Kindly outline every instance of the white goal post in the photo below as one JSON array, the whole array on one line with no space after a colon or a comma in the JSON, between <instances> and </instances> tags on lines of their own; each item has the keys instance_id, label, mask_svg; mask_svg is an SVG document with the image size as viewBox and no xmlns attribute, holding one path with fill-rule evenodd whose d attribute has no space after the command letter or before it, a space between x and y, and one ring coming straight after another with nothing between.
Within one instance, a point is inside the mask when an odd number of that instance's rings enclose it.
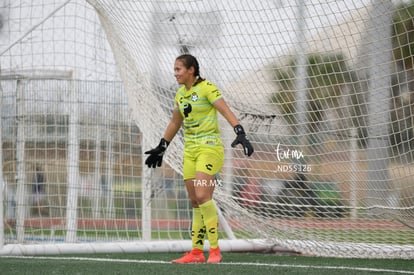
<instances>
[{"instance_id":1,"label":"white goal post","mask_svg":"<svg viewBox=\"0 0 414 275\"><path fill-rule=\"evenodd\" d=\"M183 140L180 132L168 148L162 168L148 169L144 164L144 151L157 145L171 116L174 94L178 87L173 74L173 62L180 53L191 53L199 59L202 76L215 83L239 118L255 148L254 156L244 157L241 149L229 147L234 135L227 122L221 121L226 157L214 198L220 215L220 245L223 251L267 251L284 250L320 256L375 258L414 258L414 68L411 50L414 45L414 0L327 0L265 1L171 0L149 1L65 0L23 1L0 0L0 88L1 94L0 179L0 255L183 251L191 247L191 209L181 176Z\"/></svg>"}]
</instances>

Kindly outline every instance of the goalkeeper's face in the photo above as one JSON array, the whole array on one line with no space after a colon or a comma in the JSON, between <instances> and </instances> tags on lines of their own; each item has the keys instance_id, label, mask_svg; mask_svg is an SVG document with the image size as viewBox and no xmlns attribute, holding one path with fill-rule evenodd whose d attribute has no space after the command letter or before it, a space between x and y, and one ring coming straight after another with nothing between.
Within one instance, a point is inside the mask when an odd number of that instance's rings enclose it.
<instances>
[{"instance_id":1,"label":"goalkeeper's face","mask_svg":"<svg viewBox=\"0 0 414 275\"><path fill-rule=\"evenodd\" d=\"M176 60L175 64L174 65L174 76L175 76L178 83L181 84L187 85L191 86L194 81L195 77L194 76L194 67L186 68L184 64L181 60Z\"/></svg>"}]
</instances>

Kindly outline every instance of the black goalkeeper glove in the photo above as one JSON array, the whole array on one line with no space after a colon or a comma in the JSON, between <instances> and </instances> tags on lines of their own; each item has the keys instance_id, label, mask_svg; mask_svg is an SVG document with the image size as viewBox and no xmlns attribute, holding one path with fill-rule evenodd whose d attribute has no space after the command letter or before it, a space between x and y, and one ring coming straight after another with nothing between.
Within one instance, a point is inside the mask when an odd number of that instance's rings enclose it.
<instances>
[{"instance_id":1,"label":"black goalkeeper glove","mask_svg":"<svg viewBox=\"0 0 414 275\"><path fill-rule=\"evenodd\" d=\"M240 125L236 125L234 128L234 130L237 135L236 139L232 142L231 146L234 147L238 144L242 144L244 151L245 155L250 156L252 155L254 151L253 147L248 139L244 130L242 126Z\"/></svg>"},{"instance_id":2,"label":"black goalkeeper glove","mask_svg":"<svg viewBox=\"0 0 414 275\"><path fill-rule=\"evenodd\" d=\"M148 167L149 168L156 168L156 166L160 167L162 163L163 156L170 142L162 138L158 146L155 148L145 152L145 154L149 154L149 155L146 160L145 163Z\"/></svg>"}]
</instances>

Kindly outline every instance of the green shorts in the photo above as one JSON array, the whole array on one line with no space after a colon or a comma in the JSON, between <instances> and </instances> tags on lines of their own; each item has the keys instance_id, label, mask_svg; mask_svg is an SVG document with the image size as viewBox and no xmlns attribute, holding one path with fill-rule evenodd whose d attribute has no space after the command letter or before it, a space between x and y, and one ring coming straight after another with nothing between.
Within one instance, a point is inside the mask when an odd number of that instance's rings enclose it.
<instances>
[{"instance_id":1,"label":"green shorts","mask_svg":"<svg viewBox=\"0 0 414 275\"><path fill-rule=\"evenodd\" d=\"M224 163L224 148L221 146L199 146L198 148L189 150L184 150L183 175L184 180L190 179L194 179L196 175L196 172L201 172L205 173L209 175L214 175L218 173L221 169Z\"/></svg>"}]
</instances>

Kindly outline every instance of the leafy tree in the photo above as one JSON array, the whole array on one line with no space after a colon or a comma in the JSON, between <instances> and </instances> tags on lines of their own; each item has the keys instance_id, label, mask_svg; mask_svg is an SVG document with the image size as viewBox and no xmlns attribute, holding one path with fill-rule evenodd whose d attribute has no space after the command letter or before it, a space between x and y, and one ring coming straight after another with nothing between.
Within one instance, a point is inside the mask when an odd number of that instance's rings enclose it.
<instances>
[{"instance_id":1,"label":"leafy tree","mask_svg":"<svg viewBox=\"0 0 414 275\"><path fill-rule=\"evenodd\" d=\"M397 7L395 13L393 17L393 52L394 58L397 62L401 64L403 68L412 70L414 65L414 11L414 0L409 3L405 3Z\"/></svg>"},{"instance_id":2,"label":"leafy tree","mask_svg":"<svg viewBox=\"0 0 414 275\"><path fill-rule=\"evenodd\" d=\"M326 107L339 106L341 92L345 84L349 82L350 76L344 58L342 54L312 54L307 57L307 63L306 67L307 73L307 97L306 106L308 126L310 131L315 132L319 123L322 119ZM295 88L295 83L297 67L296 61L293 57L286 67L275 69L273 79L278 87L278 91L272 96L272 102L276 104L288 122L293 125L297 123L296 111L296 104L298 93Z\"/></svg>"},{"instance_id":3,"label":"leafy tree","mask_svg":"<svg viewBox=\"0 0 414 275\"><path fill-rule=\"evenodd\" d=\"M349 70L342 54L319 53L307 56L307 101L306 106L308 129L312 132L317 132L318 124L323 119L325 107L336 107L340 105L341 92L347 84L351 92L350 97L352 104L349 110L351 117L350 123L358 128L358 134L361 139L361 146L365 146L365 139L367 135L366 123L364 118L367 113L365 93L368 86L367 80L358 76L354 71ZM412 148L414 137L413 125L414 103L414 93L410 93L409 106L399 99L401 82L397 79L402 72L406 72L407 78L403 82L414 83L414 0L396 6L393 18L392 36L393 50L393 58L397 65L397 70L392 78L392 103L390 140L396 151L406 150L398 147ZM273 79L278 91L273 94L272 101L278 108L288 122L294 126L297 122L296 111L297 94L295 83L297 67L296 58L292 57L286 66L274 70Z\"/></svg>"},{"instance_id":4,"label":"leafy tree","mask_svg":"<svg viewBox=\"0 0 414 275\"><path fill-rule=\"evenodd\" d=\"M394 153L399 155L404 154L411 161L414 157L410 153L413 147L414 133L413 129L414 99L413 87L414 77L414 0L397 6L393 18L393 34L392 38L393 48L393 56L396 63L397 71L392 79L392 108L391 115L390 140L392 147ZM405 84L408 84L408 94L402 95Z\"/></svg>"}]
</instances>

